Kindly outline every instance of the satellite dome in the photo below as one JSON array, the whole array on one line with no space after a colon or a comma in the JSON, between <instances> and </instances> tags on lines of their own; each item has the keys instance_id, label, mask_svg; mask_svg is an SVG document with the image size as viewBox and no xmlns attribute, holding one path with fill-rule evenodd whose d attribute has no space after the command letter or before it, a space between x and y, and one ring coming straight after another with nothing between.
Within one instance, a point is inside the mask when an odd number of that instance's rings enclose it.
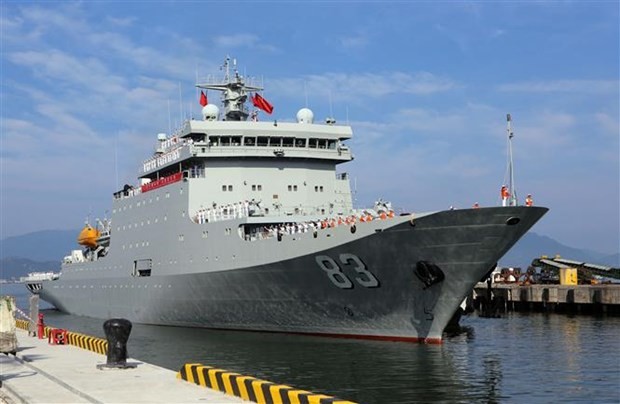
<instances>
[{"instance_id":1,"label":"satellite dome","mask_svg":"<svg viewBox=\"0 0 620 404\"><path fill-rule=\"evenodd\" d=\"M303 108L298 111L296 116L297 118L297 122L300 123L312 124L313 122L314 115L312 111L307 108Z\"/></svg>"},{"instance_id":2,"label":"satellite dome","mask_svg":"<svg viewBox=\"0 0 620 404\"><path fill-rule=\"evenodd\" d=\"M208 104L202 108L202 112L203 118L206 121L216 121L219 115L219 109L216 105L212 104Z\"/></svg>"}]
</instances>

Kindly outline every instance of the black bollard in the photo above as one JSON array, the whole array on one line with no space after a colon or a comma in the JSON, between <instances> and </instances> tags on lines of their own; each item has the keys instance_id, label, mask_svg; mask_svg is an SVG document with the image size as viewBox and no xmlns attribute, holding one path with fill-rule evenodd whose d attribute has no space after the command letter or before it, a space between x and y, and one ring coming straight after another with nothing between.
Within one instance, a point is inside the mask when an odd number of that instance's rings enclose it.
<instances>
[{"instance_id":1,"label":"black bollard","mask_svg":"<svg viewBox=\"0 0 620 404\"><path fill-rule=\"evenodd\" d=\"M134 364L127 364L127 342L132 328L132 324L129 320L123 319L110 319L104 322L103 327L108 344L107 355L107 364L96 366L101 369L102 367L109 368L132 368L137 366Z\"/></svg>"}]
</instances>

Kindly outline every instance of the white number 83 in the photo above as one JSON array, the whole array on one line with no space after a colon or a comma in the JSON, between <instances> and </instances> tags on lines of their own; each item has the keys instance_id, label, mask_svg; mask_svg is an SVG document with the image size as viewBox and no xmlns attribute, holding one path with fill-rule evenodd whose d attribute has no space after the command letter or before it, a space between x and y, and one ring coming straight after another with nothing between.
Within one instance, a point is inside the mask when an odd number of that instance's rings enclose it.
<instances>
[{"instance_id":1,"label":"white number 83","mask_svg":"<svg viewBox=\"0 0 620 404\"><path fill-rule=\"evenodd\" d=\"M368 270L367 270L365 265L356 255L348 253L339 254L339 259L342 264L352 266L359 276L355 276L355 281L360 285L369 288L379 287L379 280ZM315 259L320 268L326 272L331 282L336 286L343 289L349 289L353 288L353 283L342 271L341 267L330 257L325 255L315 256Z\"/></svg>"}]
</instances>

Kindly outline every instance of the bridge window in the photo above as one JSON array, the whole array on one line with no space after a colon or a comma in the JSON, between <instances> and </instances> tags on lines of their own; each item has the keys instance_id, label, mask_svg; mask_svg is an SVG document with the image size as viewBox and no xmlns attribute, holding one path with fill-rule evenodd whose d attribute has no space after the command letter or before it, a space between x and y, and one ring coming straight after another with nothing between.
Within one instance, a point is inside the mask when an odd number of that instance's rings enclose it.
<instances>
[{"instance_id":1,"label":"bridge window","mask_svg":"<svg viewBox=\"0 0 620 404\"><path fill-rule=\"evenodd\" d=\"M283 141L282 146L285 147L293 147L294 145L294 138L286 137L282 139L284 140Z\"/></svg>"}]
</instances>

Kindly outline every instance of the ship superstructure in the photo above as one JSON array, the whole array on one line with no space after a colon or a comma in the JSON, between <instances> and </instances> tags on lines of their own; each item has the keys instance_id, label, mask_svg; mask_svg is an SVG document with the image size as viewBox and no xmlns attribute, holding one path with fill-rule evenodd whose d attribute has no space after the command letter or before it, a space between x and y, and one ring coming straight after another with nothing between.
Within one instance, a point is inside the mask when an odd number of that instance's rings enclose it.
<instances>
[{"instance_id":1,"label":"ship superstructure","mask_svg":"<svg viewBox=\"0 0 620 404\"><path fill-rule=\"evenodd\" d=\"M247 84L227 59L223 81L198 83L200 89L221 91L223 111L211 103L204 106L201 120L187 120L174 135L158 134L156 152L139 166L139 183L114 193L111 219L100 223L98 232L86 231L81 238L82 250L76 250L64 260L60 278L43 284L40 295L62 311L101 318L122 317L141 323L249 330L276 331L401 340L440 341L443 330L465 296L482 277L495 267L495 263L548 209L533 207L482 208L396 215L389 203L381 201L366 209L354 208L348 174L338 167L354 158L346 143L352 136L351 127L336 125L334 119L317 125L310 110L302 107L295 122L259 121L246 104L250 98L264 110L261 87Z\"/></svg>"}]
</instances>

